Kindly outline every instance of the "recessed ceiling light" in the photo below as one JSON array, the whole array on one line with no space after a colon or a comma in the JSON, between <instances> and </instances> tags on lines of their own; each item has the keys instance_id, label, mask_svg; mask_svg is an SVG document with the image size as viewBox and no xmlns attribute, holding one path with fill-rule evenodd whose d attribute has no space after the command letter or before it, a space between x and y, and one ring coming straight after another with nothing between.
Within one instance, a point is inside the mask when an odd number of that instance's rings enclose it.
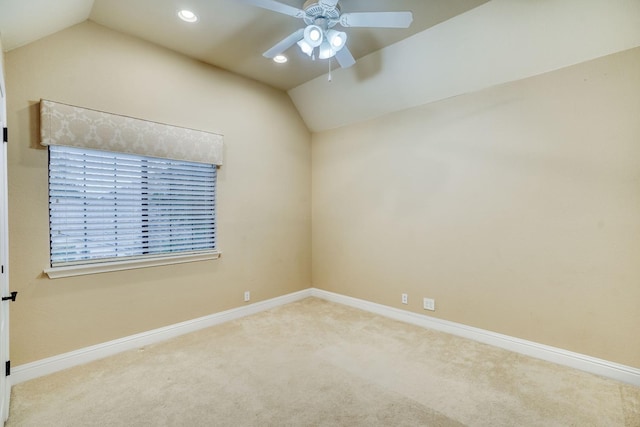
<instances>
[{"instance_id":1,"label":"recessed ceiling light","mask_svg":"<svg viewBox=\"0 0 640 427\"><path fill-rule=\"evenodd\" d=\"M289 59L285 56L281 54L282 55L277 55L273 58L274 62L282 64L282 63L286 63L288 60Z\"/></svg>"},{"instance_id":2,"label":"recessed ceiling light","mask_svg":"<svg viewBox=\"0 0 640 427\"><path fill-rule=\"evenodd\" d=\"M199 19L198 18L194 12L184 9L186 10L180 10L178 13L179 18L183 20L184 21L192 23L197 21Z\"/></svg>"}]
</instances>

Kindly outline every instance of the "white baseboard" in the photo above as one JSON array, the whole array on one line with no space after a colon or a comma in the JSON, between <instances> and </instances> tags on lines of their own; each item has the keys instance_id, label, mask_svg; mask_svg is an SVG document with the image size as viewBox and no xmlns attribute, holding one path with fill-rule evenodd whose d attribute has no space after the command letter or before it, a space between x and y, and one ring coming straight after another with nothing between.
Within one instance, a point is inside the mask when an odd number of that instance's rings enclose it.
<instances>
[{"instance_id":1,"label":"white baseboard","mask_svg":"<svg viewBox=\"0 0 640 427\"><path fill-rule=\"evenodd\" d=\"M636 386L640 386L640 369L581 354L477 328L457 323L407 311L355 298L318 289L312 287L311 296L338 303L422 327L439 331L466 338L525 355L609 378Z\"/></svg>"},{"instance_id":2,"label":"white baseboard","mask_svg":"<svg viewBox=\"0 0 640 427\"><path fill-rule=\"evenodd\" d=\"M125 351L143 347L185 334L230 321L303 299L311 296L311 288L301 291L210 315L111 341L29 363L17 366L11 370L10 380L12 385L57 372L68 368L104 358Z\"/></svg>"},{"instance_id":3,"label":"white baseboard","mask_svg":"<svg viewBox=\"0 0 640 427\"><path fill-rule=\"evenodd\" d=\"M640 386L640 369L545 345L465 325L403 310L351 297L314 288L310 288L302 291L180 323L62 354L12 368L10 379L12 384L16 384L116 354L156 343L188 333L234 320L309 297L315 297L367 311L400 321L470 339L518 353L599 375L636 386Z\"/></svg>"}]
</instances>

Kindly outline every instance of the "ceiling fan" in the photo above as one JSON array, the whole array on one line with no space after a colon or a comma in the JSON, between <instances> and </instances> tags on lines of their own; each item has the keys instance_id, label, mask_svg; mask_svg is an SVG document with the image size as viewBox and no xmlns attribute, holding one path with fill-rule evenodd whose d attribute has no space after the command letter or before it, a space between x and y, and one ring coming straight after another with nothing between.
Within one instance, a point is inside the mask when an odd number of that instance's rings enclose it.
<instances>
[{"instance_id":1,"label":"ceiling fan","mask_svg":"<svg viewBox=\"0 0 640 427\"><path fill-rule=\"evenodd\" d=\"M355 60L346 45L347 34L333 29L337 25L345 27L409 28L414 18L411 11L386 12L364 12L342 13L339 4L339 0L307 0L301 9L273 0L242 0L245 2L266 9L304 20L306 26L294 32L263 53L264 57L273 59L281 55L296 43L303 52L313 59L328 59L334 57L342 68L346 68L355 64Z\"/></svg>"}]
</instances>

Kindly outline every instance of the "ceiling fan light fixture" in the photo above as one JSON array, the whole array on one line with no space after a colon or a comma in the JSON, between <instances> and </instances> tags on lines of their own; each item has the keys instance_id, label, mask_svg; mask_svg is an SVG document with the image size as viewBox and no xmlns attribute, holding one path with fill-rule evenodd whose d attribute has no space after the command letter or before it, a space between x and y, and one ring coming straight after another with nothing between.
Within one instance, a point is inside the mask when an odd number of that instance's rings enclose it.
<instances>
[{"instance_id":1,"label":"ceiling fan light fixture","mask_svg":"<svg viewBox=\"0 0 640 427\"><path fill-rule=\"evenodd\" d=\"M335 56L336 52L332 49L331 44L326 40L324 40L319 49L319 56L317 56L321 59L328 59L334 56Z\"/></svg>"},{"instance_id":2,"label":"ceiling fan light fixture","mask_svg":"<svg viewBox=\"0 0 640 427\"><path fill-rule=\"evenodd\" d=\"M312 41L316 42L319 40L321 40L322 34L321 36L321 32L314 28L309 32L309 39Z\"/></svg>"},{"instance_id":3,"label":"ceiling fan light fixture","mask_svg":"<svg viewBox=\"0 0 640 427\"><path fill-rule=\"evenodd\" d=\"M315 48L310 45L303 39L298 42L297 43L303 53L308 54L306 55L311 56L313 52L314 49Z\"/></svg>"},{"instance_id":4,"label":"ceiling fan light fixture","mask_svg":"<svg viewBox=\"0 0 640 427\"><path fill-rule=\"evenodd\" d=\"M323 29L316 25L309 25L305 28L304 35L304 40L307 44L313 48L320 46L323 41Z\"/></svg>"},{"instance_id":5,"label":"ceiling fan light fixture","mask_svg":"<svg viewBox=\"0 0 640 427\"><path fill-rule=\"evenodd\" d=\"M189 10L183 9L185 10L180 10L178 13L178 17L184 21L187 22L192 23L197 21L198 19L197 15L193 12Z\"/></svg>"},{"instance_id":6,"label":"ceiling fan light fixture","mask_svg":"<svg viewBox=\"0 0 640 427\"><path fill-rule=\"evenodd\" d=\"M345 46L347 39L347 33L331 29L327 31L327 38L329 42L332 49L336 52L340 50Z\"/></svg>"}]
</instances>

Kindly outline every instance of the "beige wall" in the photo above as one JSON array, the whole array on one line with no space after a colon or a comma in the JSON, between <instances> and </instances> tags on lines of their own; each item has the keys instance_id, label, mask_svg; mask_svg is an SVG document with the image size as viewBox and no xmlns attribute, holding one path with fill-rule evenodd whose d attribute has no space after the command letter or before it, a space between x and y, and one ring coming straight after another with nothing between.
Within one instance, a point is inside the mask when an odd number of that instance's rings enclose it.
<instances>
[{"instance_id":1,"label":"beige wall","mask_svg":"<svg viewBox=\"0 0 640 427\"><path fill-rule=\"evenodd\" d=\"M640 171L640 49L635 49L554 72L390 115L371 121L312 136L312 283L316 287L634 366L640 367ZM427 313L420 307L423 296L435 298L437 311ZM400 305L401 292L409 293L409 306Z\"/></svg>"},{"instance_id":2,"label":"beige wall","mask_svg":"<svg viewBox=\"0 0 640 427\"><path fill-rule=\"evenodd\" d=\"M634 339L640 320L640 120L640 48L537 77L408 110L365 123L314 135L313 141L286 94L91 23L85 23L6 54L9 117L10 255L11 288L21 293L11 310L11 352L16 365L242 305L242 291L251 289L254 302L313 286L639 367L640 342ZM219 242L224 257L214 261L49 281L41 272L48 265L47 152L38 146L38 99L44 98L167 123L225 134L225 163L219 172ZM422 296L435 297L438 311L431 313L420 309ZM400 305L400 293L409 293L410 305ZM311 241L310 204L313 217L313 245Z\"/></svg>"},{"instance_id":3,"label":"beige wall","mask_svg":"<svg viewBox=\"0 0 640 427\"><path fill-rule=\"evenodd\" d=\"M10 252L11 288L19 292L19 299L11 308L11 359L16 365L243 305L243 290L252 291L252 303L310 287L310 135L286 94L88 22L6 54L10 140L9 146ZM218 174L218 242L223 255L220 260L54 280L47 279L42 273L48 262L47 151L38 146L38 100L43 98L181 126L222 133L225 137L225 162Z\"/></svg>"}]
</instances>

